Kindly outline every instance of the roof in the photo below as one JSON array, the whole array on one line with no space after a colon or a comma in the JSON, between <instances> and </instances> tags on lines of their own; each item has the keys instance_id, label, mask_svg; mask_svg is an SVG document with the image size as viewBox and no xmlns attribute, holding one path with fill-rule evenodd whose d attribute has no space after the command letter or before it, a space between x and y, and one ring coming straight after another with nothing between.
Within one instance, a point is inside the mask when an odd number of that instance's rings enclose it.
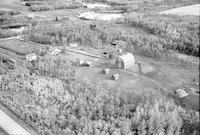
<instances>
[{"instance_id":1,"label":"roof","mask_svg":"<svg viewBox=\"0 0 200 135\"><path fill-rule=\"evenodd\" d=\"M135 59L133 55L134 54L132 54L128 52L127 53L120 55L119 58L120 58L125 62L129 62L130 60L134 60L135 63Z\"/></svg>"},{"instance_id":2,"label":"roof","mask_svg":"<svg viewBox=\"0 0 200 135\"><path fill-rule=\"evenodd\" d=\"M123 61L124 65L124 69L127 69L133 66L134 64L135 66L135 59L132 53L126 52L128 53L125 53L119 56L119 58Z\"/></svg>"},{"instance_id":3,"label":"roof","mask_svg":"<svg viewBox=\"0 0 200 135\"><path fill-rule=\"evenodd\" d=\"M185 90L181 89L177 89L175 92L176 95L180 98L181 98L185 97L189 95Z\"/></svg>"}]
</instances>

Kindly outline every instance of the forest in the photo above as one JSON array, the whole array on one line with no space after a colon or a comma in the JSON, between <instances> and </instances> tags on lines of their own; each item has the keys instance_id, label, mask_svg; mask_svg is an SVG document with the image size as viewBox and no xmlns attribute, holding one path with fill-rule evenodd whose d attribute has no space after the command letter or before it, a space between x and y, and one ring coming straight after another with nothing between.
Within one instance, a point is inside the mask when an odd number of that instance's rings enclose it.
<instances>
[{"instance_id":1,"label":"forest","mask_svg":"<svg viewBox=\"0 0 200 135\"><path fill-rule=\"evenodd\" d=\"M111 22L111 23L98 22L91 24L97 26L93 30L90 23L84 23L84 26L79 24L81 23L77 21L75 26L74 23L76 22L70 22L60 28L56 29L51 29L51 26L43 26L43 25L35 27L27 37L31 41L44 44L59 45L63 45L67 44L71 42L78 42L82 45L88 45L96 48L100 48L108 45L112 42L116 40L120 40L126 42L127 44L126 48L131 51L139 51L143 54L153 57L158 57L166 54L171 50L181 53L184 53L190 55L199 56L199 26L198 17L189 17L191 18L189 22L187 21L187 17L180 18L171 16L151 16L139 18L134 18L127 15L124 20L119 20L116 22L124 24L128 23L132 25L131 27L138 27L143 29L148 33L141 33L129 30L125 33L120 29L115 29L115 24Z\"/></svg>"}]
</instances>

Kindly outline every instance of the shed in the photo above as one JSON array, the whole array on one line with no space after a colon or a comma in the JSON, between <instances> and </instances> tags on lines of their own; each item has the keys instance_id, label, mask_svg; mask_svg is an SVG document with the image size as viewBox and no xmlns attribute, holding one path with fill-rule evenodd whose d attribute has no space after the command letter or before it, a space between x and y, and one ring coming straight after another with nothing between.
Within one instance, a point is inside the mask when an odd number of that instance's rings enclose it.
<instances>
[{"instance_id":1,"label":"shed","mask_svg":"<svg viewBox=\"0 0 200 135\"><path fill-rule=\"evenodd\" d=\"M27 54L26 56L26 60L29 61L36 61L37 57L38 56L34 53L30 53L32 54Z\"/></svg>"},{"instance_id":2,"label":"shed","mask_svg":"<svg viewBox=\"0 0 200 135\"><path fill-rule=\"evenodd\" d=\"M116 65L118 68L125 69L125 70L130 68L134 66L135 66L135 58L132 53L126 52L128 53L125 53L121 55L118 56L115 63L116 63Z\"/></svg>"},{"instance_id":3,"label":"shed","mask_svg":"<svg viewBox=\"0 0 200 135\"><path fill-rule=\"evenodd\" d=\"M76 60L78 65L81 66L84 62L84 60L80 59L78 59Z\"/></svg>"},{"instance_id":4,"label":"shed","mask_svg":"<svg viewBox=\"0 0 200 135\"><path fill-rule=\"evenodd\" d=\"M74 43L70 43L69 46L72 47L77 47L78 45L78 43L76 42L72 42Z\"/></svg>"},{"instance_id":5,"label":"shed","mask_svg":"<svg viewBox=\"0 0 200 135\"><path fill-rule=\"evenodd\" d=\"M110 71L110 69L108 68L104 69L103 68L103 73L106 74L108 74Z\"/></svg>"},{"instance_id":6,"label":"shed","mask_svg":"<svg viewBox=\"0 0 200 135\"><path fill-rule=\"evenodd\" d=\"M52 55L59 55L57 54L61 53L61 50L56 48L52 50Z\"/></svg>"},{"instance_id":7,"label":"shed","mask_svg":"<svg viewBox=\"0 0 200 135\"><path fill-rule=\"evenodd\" d=\"M92 62L90 61L85 61L84 64L84 66L91 66Z\"/></svg>"},{"instance_id":8,"label":"shed","mask_svg":"<svg viewBox=\"0 0 200 135\"><path fill-rule=\"evenodd\" d=\"M112 79L114 80L118 80L119 78L119 74L116 73L112 75Z\"/></svg>"}]
</instances>

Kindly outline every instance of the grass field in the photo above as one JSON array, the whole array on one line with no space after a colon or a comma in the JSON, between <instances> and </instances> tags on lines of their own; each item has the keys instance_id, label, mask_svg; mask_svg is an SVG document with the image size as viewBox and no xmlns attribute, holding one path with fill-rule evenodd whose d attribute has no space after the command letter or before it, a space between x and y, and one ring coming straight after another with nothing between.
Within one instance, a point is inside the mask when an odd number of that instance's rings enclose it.
<instances>
[{"instance_id":1,"label":"grass field","mask_svg":"<svg viewBox=\"0 0 200 135\"><path fill-rule=\"evenodd\" d=\"M179 15L184 16L185 15L189 15L200 16L200 4L195 4L197 5L193 5L181 7L167 10L165 11L160 12L160 14L166 14Z\"/></svg>"}]
</instances>

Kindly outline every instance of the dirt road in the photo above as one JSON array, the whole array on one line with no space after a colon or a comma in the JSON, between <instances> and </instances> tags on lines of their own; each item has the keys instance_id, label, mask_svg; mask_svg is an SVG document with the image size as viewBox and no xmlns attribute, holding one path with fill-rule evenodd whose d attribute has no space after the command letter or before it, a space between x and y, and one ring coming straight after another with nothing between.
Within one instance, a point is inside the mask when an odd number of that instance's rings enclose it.
<instances>
[{"instance_id":1,"label":"dirt road","mask_svg":"<svg viewBox=\"0 0 200 135\"><path fill-rule=\"evenodd\" d=\"M13 135L32 135L28 132L18 124L6 114L2 111L0 109L0 127L8 133L8 134Z\"/></svg>"}]
</instances>

